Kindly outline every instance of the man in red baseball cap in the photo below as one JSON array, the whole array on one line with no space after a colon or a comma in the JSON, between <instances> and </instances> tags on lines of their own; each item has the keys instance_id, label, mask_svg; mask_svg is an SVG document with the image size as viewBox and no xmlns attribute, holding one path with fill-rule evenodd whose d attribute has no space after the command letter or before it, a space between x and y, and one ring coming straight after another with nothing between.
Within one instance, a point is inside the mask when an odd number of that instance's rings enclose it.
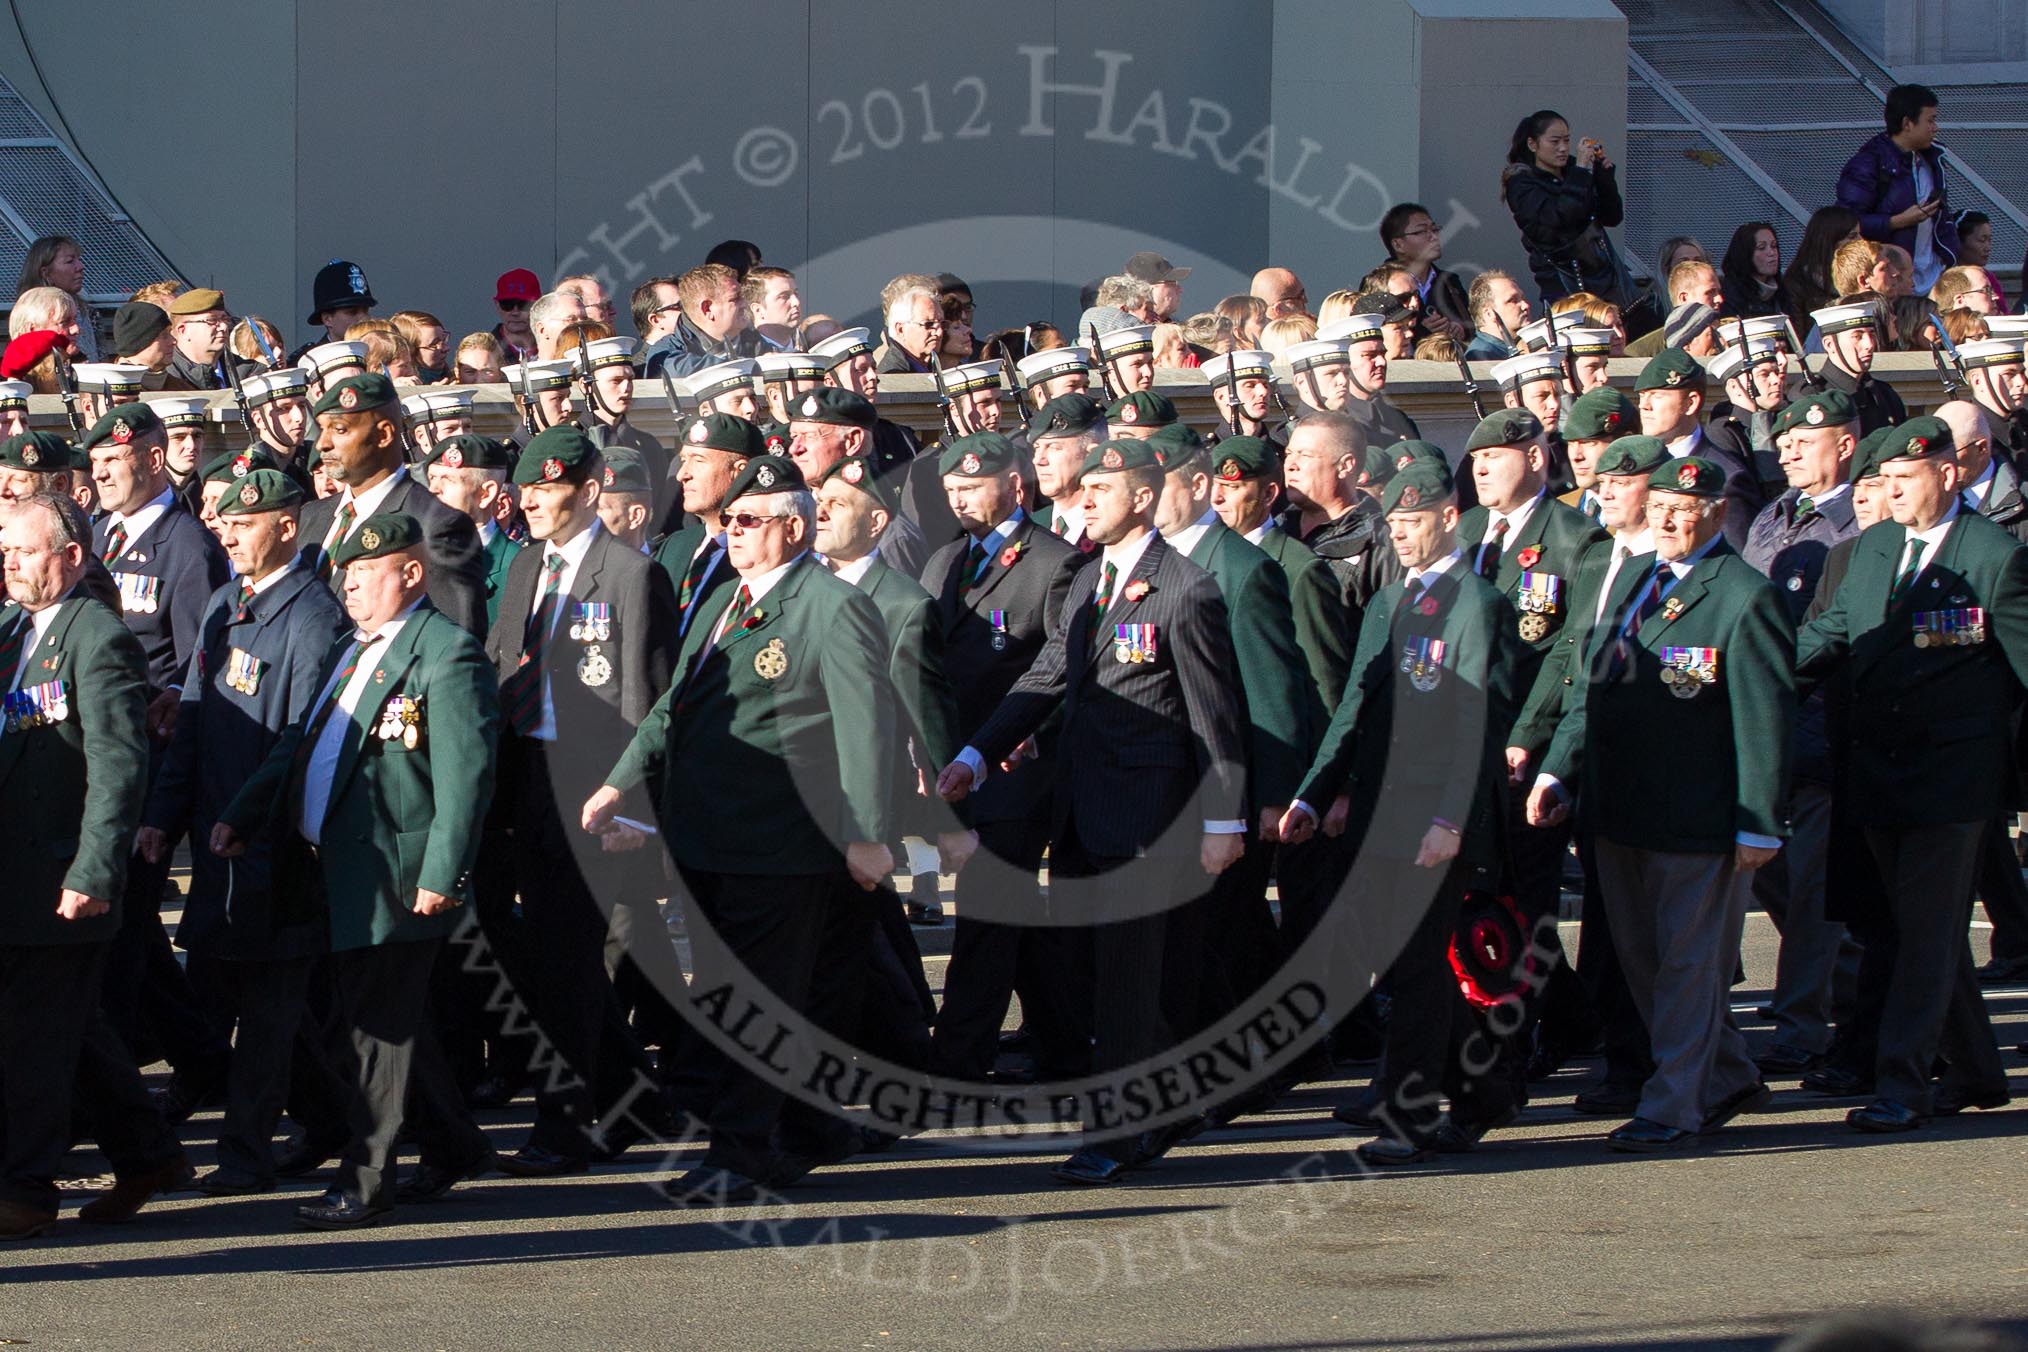
<instances>
[{"instance_id":1,"label":"man in red baseball cap","mask_svg":"<svg viewBox=\"0 0 2028 1352\"><path fill-rule=\"evenodd\" d=\"M536 345L529 321L530 306L542 295L540 279L530 269L516 268L502 274L497 280L495 302L500 320L492 333L506 350L510 359L524 361L533 357Z\"/></svg>"}]
</instances>

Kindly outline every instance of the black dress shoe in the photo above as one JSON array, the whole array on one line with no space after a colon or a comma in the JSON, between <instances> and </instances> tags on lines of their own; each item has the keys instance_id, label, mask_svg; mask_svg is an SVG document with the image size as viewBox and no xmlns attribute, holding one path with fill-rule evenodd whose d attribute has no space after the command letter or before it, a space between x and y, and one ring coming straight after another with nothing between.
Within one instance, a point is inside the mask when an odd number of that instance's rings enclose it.
<instances>
[{"instance_id":1,"label":"black dress shoe","mask_svg":"<svg viewBox=\"0 0 2028 1352\"><path fill-rule=\"evenodd\" d=\"M1850 1111L1846 1118L1847 1124L1858 1130L1875 1134L1889 1134L1913 1131L1925 1125L1925 1117L1906 1105L1891 1100L1882 1099Z\"/></svg>"},{"instance_id":2,"label":"black dress shoe","mask_svg":"<svg viewBox=\"0 0 2028 1352\"><path fill-rule=\"evenodd\" d=\"M1614 1150L1631 1153L1655 1153L1679 1148L1694 1138L1694 1132L1665 1125L1645 1118L1637 1117L1607 1135L1607 1144Z\"/></svg>"},{"instance_id":3,"label":"black dress shoe","mask_svg":"<svg viewBox=\"0 0 2028 1352\"><path fill-rule=\"evenodd\" d=\"M530 1178L553 1177L583 1173L589 1169L590 1161L588 1156L564 1155L541 1146L529 1144L512 1154L498 1157L497 1166L502 1172L515 1177Z\"/></svg>"},{"instance_id":4,"label":"black dress shoe","mask_svg":"<svg viewBox=\"0 0 2028 1352\"><path fill-rule=\"evenodd\" d=\"M2005 1087L1982 1089L1947 1084L1936 1090L1933 1097L1932 1116L1955 1116L1968 1109L1988 1110L2002 1107L2010 1103L2010 1097Z\"/></svg>"},{"instance_id":5,"label":"black dress shoe","mask_svg":"<svg viewBox=\"0 0 2028 1352\"><path fill-rule=\"evenodd\" d=\"M905 904L905 915L909 924L921 927L935 927L942 924L945 916L944 909L940 902L934 901L921 903L910 901Z\"/></svg>"},{"instance_id":6,"label":"black dress shoe","mask_svg":"<svg viewBox=\"0 0 2028 1352\"><path fill-rule=\"evenodd\" d=\"M274 1180L236 1170L217 1168L197 1178L194 1184L196 1191L209 1196L238 1196L263 1194L274 1191L276 1184Z\"/></svg>"},{"instance_id":7,"label":"black dress shoe","mask_svg":"<svg viewBox=\"0 0 2028 1352\"><path fill-rule=\"evenodd\" d=\"M277 1159L275 1171L277 1177L292 1179L305 1177L320 1170L338 1156L345 1143L317 1141L305 1136L288 1146Z\"/></svg>"},{"instance_id":8,"label":"black dress shoe","mask_svg":"<svg viewBox=\"0 0 2028 1352\"><path fill-rule=\"evenodd\" d=\"M1140 1134L1134 1142L1131 1156L1135 1169L1151 1164L1176 1147L1202 1133L1209 1124L1209 1118L1200 1114Z\"/></svg>"},{"instance_id":9,"label":"black dress shoe","mask_svg":"<svg viewBox=\"0 0 2028 1352\"><path fill-rule=\"evenodd\" d=\"M224 1076L221 1070L218 1074L195 1075L174 1074L166 1087L150 1091L150 1099L166 1123L172 1126L186 1122L198 1109L219 1103L224 1084Z\"/></svg>"},{"instance_id":10,"label":"black dress shoe","mask_svg":"<svg viewBox=\"0 0 2028 1352\"><path fill-rule=\"evenodd\" d=\"M2004 959L1994 958L1974 970L1975 980L1981 985L2004 984L2028 978L2028 959Z\"/></svg>"},{"instance_id":11,"label":"black dress shoe","mask_svg":"<svg viewBox=\"0 0 2028 1352\"><path fill-rule=\"evenodd\" d=\"M733 1171L714 1166L700 1166L660 1186L663 1195L672 1205L691 1208L719 1208L755 1202L759 1195L760 1185L753 1179Z\"/></svg>"},{"instance_id":12,"label":"black dress shoe","mask_svg":"<svg viewBox=\"0 0 2028 1352\"><path fill-rule=\"evenodd\" d=\"M498 1074L488 1074L478 1082L466 1096L467 1105L475 1110L502 1107L513 1101L520 1091L518 1083L506 1076Z\"/></svg>"},{"instance_id":13,"label":"black dress shoe","mask_svg":"<svg viewBox=\"0 0 2028 1352\"><path fill-rule=\"evenodd\" d=\"M1756 1083L1736 1091L1712 1106L1707 1112L1701 1125L1699 1134L1715 1133L1740 1114L1764 1111L1772 1101L1772 1091L1763 1083Z\"/></svg>"},{"instance_id":14,"label":"black dress shoe","mask_svg":"<svg viewBox=\"0 0 2028 1352\"><path fill-rule=\"evenodd\" d=\"M46 1212L17 1202L0 1200L0 1240L18 1240L32 1238L48 1232L56 1226L58 1218L54 1211Z\"/></svg>"},{"instance_id":15,"label":"black dress shoe","mask_svg":"<svg viewBox=\"0 0 2028 1352\"><path fill-rule=\"evenodd\" d=\"M1512 1124L1519 1116L1519 1109L1509 1108L1503 1112L1486 1119L1460 1121L1452 1114L1445 1114L1431 1134L1428 1144L1430 1148L1439 1153L1465 1153L1475 1148L1489 1132Z\"/></svg>"},{"instance_id":16,"label":"black dress shoe","mask_svg":"<svg viewBox=\"0 0 2028 1352\"><path fill-rule=\"evenodd\" d=\"M335 1190L326 1194L317 1202L298 1206L294 1212L298 1223L308 1228L320 1230L345 1230L362 1228L373 1224L393 1210L387 1203L369 1203L358 1197Z\"/></svg>"},{"instance_id":17,"label":"black dress shoe","mask_svg":"<svg viewBox=\"0 0 2028 1352\"><path fill-rule=\"evenodd\" d=\"M481 1177L493 1171L497 1164L497 1157L490 1152L478 1160L462 1168L441 1168L429 1163L420 1163L396 1189L397 1200L404 1203L419 1203L439 1200L459 1183Z\"/></svg>"},{"instance_id":18,"label":"black dress shoe","mask_svg":"<svg viewBox=\"0 0 2028 1352\"><path fill-rule=\"evenodd\" d=\"M1382 1167L1400 1167L1426 1162L1434 1158L1433 1151L1427 1147L1389 1134L1357 1146L1355 1154L1367 1164Z\"/></svg>"},{"instance_id":19,"label":"black dress shoe","mask_svg":"<svg viewBox=\"0 0 2028 1352\"><path fill-rule=\"evenodd\" d=\"M1109 1185L1120 1181L1131 1171L1125 1162L1092 1148L1081 1149L1052 1169L1052 1176L1060 1181L1087 1186Z\"/></svg>"},{"instance_id":20,"label":"black dress shoe","mask_svg":"<svg viewBox=\"0 0 2028 1352\"><path fill-rule=\"evenodd\" d=\"M115 1186L80 1208L77 1219L92 1224L119 1224L131 1219L145 1204L156 1196L188 1187L194 1175L194 1169L179 1151L175 1158L156 1168L142 1173L116 1177Z\"/></svg>"},{"instance_id":21,"label":"black dress shoe","mask_svg":"<svg viewBox=\"0 0 2028 1352\"><path fill-rule=\"evenodd\" d=\"M1368 1130L1378 1130L1382 1125L1379 1114L1383 1101L1379 1095L1367 1092L1336 1106L1332 1112L1333 1119L1342 1124Z\"/></svg>"},{"instance_id":22,"label":"black dress shoe","mask_svg":"<svg viewBox=\"0 0 2028 1352\"><path fill-rule=\"evenodd\" d=\"M854 1127L810 1149L785 1149L780 1156L776 1167L768 1172L765 1182L771 1188L791 1186L818 1169L833 1166L853 1157L864 1148L864 1132Z\"/></svg>"},{"instance_id":23,"label":"black dress shoe","mask_svg":"<svg viewBox=\"0 0 2028 1352\"><path fill-rule=\"evenodd\" d=\"M1833 1097L1849 1097L1871 1093L1874 1087L1872 1078L1828 1063L1812 1069L1801 1075L1801 1086L1815 1093Z\"/></svg>"},{"instance_id":24,"label":"black dress shoe","mask_svg":"<svg viewBox=\"0 0 2028 1352\"><path fill-rule=\"evenodd\" d=\"M1631 1114L1638 1107L1641 1096L1641 1087L1614 1084L1607 1082L1591 1086L1579 1092L1573 1099L1573 1109L1580 1114L1598 1116L1621 1116Z\"/></svg>"},{"instance_id":25,"label":"black dress shoe","mask_svg":"<svg viewBox=\"0 0 2028 1352\"><path fill-rule=\"evenodd\" d=\"M1822 1054L1809 1052L1792 1044L1777 1043L1753 1058L1756 1065L1763 1072L1779 1074L1801 1073L1814 1068L1823 1062Z\"/></svg>"}]
</instances>

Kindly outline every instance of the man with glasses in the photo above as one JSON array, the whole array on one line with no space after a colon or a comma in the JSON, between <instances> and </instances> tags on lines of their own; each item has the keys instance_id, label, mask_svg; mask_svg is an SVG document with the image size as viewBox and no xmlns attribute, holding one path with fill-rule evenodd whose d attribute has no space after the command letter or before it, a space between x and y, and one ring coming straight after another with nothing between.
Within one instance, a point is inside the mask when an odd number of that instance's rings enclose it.
<instances>
[{"instance_id":1,"label":"man with glasses","mask_svg":"<svg viewBox=\"0 0 2028 1352\"><path fill-rule=\"evenodd\" d=\"M1304 286L1292 271L1279 267L1268 267L1258 271L1252 279L1250 294L1266 306L1264 321L1270 322L1276 319L1308 314L1309 306Z\"/></svg>"},{"instance_id":2,"label":"man with glasses","mask_svg":"<svg viewBox=\"0 0 2028 1352\"><path fill-rule=\"evenodd\" d=\"M592 274L576 274L560 280L556 289L576 296L582 305L585 318L605 325L610 328L615 326L616 309L599 279Z\"/></svg>"},{"instance_id":3,"label":"man with glasses","mask_svg":"<svg viewBox=\"0 0 2028 1352\"><path fill-rule=\"evenodd\" d=\"M1714 462L1691 455L1661 464L1650 478L1647 516L1656 549L1652 567L1622 569L1582 660L1584 693L1562 720L1528 798L1527 819L1540 828L1564 821L1574 796L1590 816L1604 901L1630 990L1652 1037L1655 1066L1633 1118L1607 1136L1611 1149L1636 1153L1676 1149L1767 1103L1769 1095L1729 1009L1752 872L1773 858L1784 837L1795 689L1791 658L1794 630L1780 591L1734 552L1723 537L1727 471Z\"/></svg>"},{"instance_id":4,"label":"man with glasses","mask_svg":"<svg viewBox=\"0 0 2028 1352\"><path fill-rule=\"evenodd\" d=\"M651 379L657 377L662 363L669 357L671 349L666 340L675 333L681 309L677 278L673 276L657 276L644 282L633 291L631 299L632 320L642 346L643 374Z\"/></svg>"},{"instance_id":5,"label":"man with glasses","mask_svg":"<svg viewBox=\"0 0 2028 1352\"><path fill-rule=\"evenodd\" d=\"M540 282L535 273L525 268L517 268L504 273L496 280L495 306L500 320L491 332L510 360L526 360L534 355L536 347L528 316L533 302L542 295Z\"/></svg>"},{"instance_id":6,"label":"man with glasses","mask_svg":"<svg viewBox=\"0 0 2028 1352\"><path fill-rule=\"evenodd\" d=\"M1380 221L1379 236L1391 260L1405 268L1422 303L1422 334L1447 336L1460 343L1469 340L1473 329L1467 290L1458 276L1436 266L1444 253L1440 229L1424 205L1409 201L1392 207Z\"/></svg>"},{"instance_id":7,"label":"man with glasses","mask_svg":"<svg viewBox=\"0 0 2028 1352\"><path fill-rule=\"evenodd\" d=\"M174 346L163 387L167 390L207 391L227 388L229 381L221 362L234 361L244 376L257 369L226 351L226 340L231 321L221 292L208 288L196 288L174 298L169 307Z\"/></svg>"},{"instance_id":8,"label":"man with glasses","mask_svg":"<svg viewBox=\"0 0 2028 1352\"><path fill-rule=\"evenodd\" d=\"M944 324L941 304L935 293L925 288L910 288L897 297L888 314L886 348L876 367L878 373L926 374L934 369L943 334Z\"/></svg>"},{"instance_id":9,"label":"man with glasses","mask_svg":"<svg viewBox=\"0 0 2028 1352\"><path fill-rule=\"evenodd\" d=\"M675 678L581 812L583 828L601 836L617 829L616 815L656 816L692 905L690 925L698 991L730 984L759 1003L806 1009L827 909L845 888L876 890L892 872L894 701L889 675L889 645L874 601L812 561L815 502L794 462L765 454L751 459L727 492L717 523L726 531L726 555L741 581L722 610L691 624L675 664ZM710 1207L749 1202L784 1170L775 1135L785 1113L782 1091L714 1055L717 1071L705 1114L710 1140L702 1164L664 1187L676 1205ZM651 808L642 786L659 766L663 782Z\"/></svg>"}]
</instances>

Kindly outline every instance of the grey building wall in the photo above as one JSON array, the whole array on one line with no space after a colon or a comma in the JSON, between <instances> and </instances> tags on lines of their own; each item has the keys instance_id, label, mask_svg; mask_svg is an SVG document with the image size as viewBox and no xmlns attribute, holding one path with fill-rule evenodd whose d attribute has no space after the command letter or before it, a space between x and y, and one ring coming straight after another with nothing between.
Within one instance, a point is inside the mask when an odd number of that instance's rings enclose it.
<instances>
[{"instance_id":1,"label":"grey building wall","mask_svg":"<svg viewBox=\"0 0 2028 1352\"><path fill-rule=\"evenodd\" d=\"M1197 270L1185 288L1185 310L1206 309L1269 261L1296 268L1314 298L1354 282L1382 253L1373 228L1391 200L1425 200L1445 227L1449 265L1522 267L1514 230L1495 193L1505 137L1519 116L1548 103L1614 148L1625 143L1624 20L1608 0L1142 0L1106 4L907 0L858 5L756 0L741 5L539 0L210 0L201 9L125 0L18 0L21 32L0 19L0 71L61 126L138 222L193 282L222 285L235 309L263 313L300 340L315 268L338 255L361 263L383 308L436 309L456 333L492 324L492 280L507 267L600 272L621 297L644 277L691 267L720 238L745 237L800 274L808 307L868 319L881 282L907 268L956 271L976 287L984 326L1076 318L1077 289L1149 247ZM142 100L109 80L108 35L158 76ZM48 89L30 71L22 38L33 43Z\"/></svg>"}]
</instances>

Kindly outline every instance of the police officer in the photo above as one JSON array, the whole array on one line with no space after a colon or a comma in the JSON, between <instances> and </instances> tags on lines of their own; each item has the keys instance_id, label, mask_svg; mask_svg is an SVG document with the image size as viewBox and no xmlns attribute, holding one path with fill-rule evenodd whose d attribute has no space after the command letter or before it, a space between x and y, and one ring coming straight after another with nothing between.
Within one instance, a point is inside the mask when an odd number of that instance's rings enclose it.
<instances>
[{"instance_id":1,"label":"police officer","mask_svg":"<svg viewBox=\"0 0 2028 1352\"><path fill-rule=\"evenodd\" d=\"M225 548L237 575L210 597L184 681L175 733L149 797L138 842L140 855L159 866L186 830L205 843L221 810L264 760L286 729L310 715L332 645L349 627L338 602L298 560L298 526L303 490L277 469L264 467L235 480L218 506ZM343 1135L336 1083L316 1041L304 1028L312 966L325 947L323 928L311 921L283 924L276 913L271 851L263 841L238 858L223 859L201 846L193 851L191 880L176 938L229 1003L237 1021L216 1170L199 1181L199 1189L215 1195L267 1192L276 1181L270 1144L296 1069L296 1118L328 1138Z\"/></svg>"}]
</instances>

